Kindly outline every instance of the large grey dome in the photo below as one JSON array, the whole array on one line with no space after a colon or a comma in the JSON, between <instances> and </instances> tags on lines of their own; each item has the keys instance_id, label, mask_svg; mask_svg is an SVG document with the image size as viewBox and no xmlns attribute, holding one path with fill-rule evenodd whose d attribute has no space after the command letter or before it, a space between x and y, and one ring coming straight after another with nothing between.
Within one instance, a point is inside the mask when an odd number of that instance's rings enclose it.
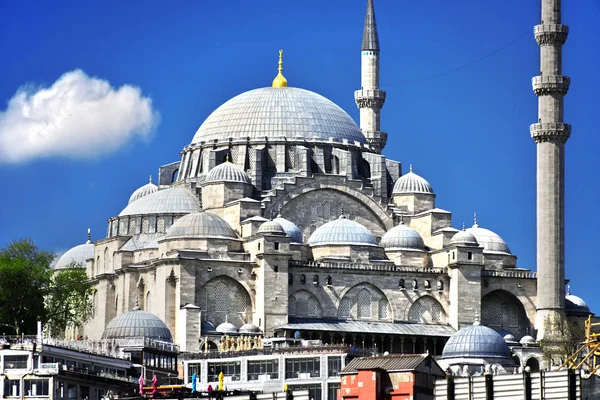
<instances>
[{"instance_id":1,"label":"large grey dome","mask_svg":"<svg viewBox=\"0 0 600 400\"><path fill-rule=\"evenodd\" d=\"M58 260L54 266L54 269L62 269L67 268L73 266L86 267L87 263L85 262L89 259L94 257L94 245L88 241L87 243L76 246L70 249L61 256Z\"/></svg>"},{"instance_id":2,"label":"large grey dome","mask_svg":"<svg viewBox=\"0 0 600 400\"><path fill-rule=\"evenodd\" d=\"M130 197L128 204L130 204L135 201L150 194L154 193L158 191L158 186L152 183L152 179L150 176L150 180L149 183L141 187L134 191Z\"/></svg>"},{"instance_id":3,"label":"large grey dome","mask_svg":"<svg viewBox=\"0 0 600 400\"><path fill-rule=\"evenodd\" d=\"M292 222L278 215L273 221L277 222L282 226L286 233L291 239L291 243L301 244L303 239L302 233L298 227Z\"/></svg>"},{"instance_id":4,"label":"large grey dome","mask_svg":"<svg viewBox=\"0 0 600 400\"><path fill-rule=\"evenodd\" d=\"M396 249L403 249L424 250L425 247L424 242L420 234L415 230L401 223L385 233L381 240L380 244L385 250Z\"/></svg>"},{"instance_id":5,"label":"large grey dome","mask_svg":"<svg viewBox=\"0 0 600 400\"><path fill-rule=\"evenodd\" d=\"M136 306L134 310L126 312L114 318L109 322L104 331L102 337L104 339L118 339L136 337L144 337L168 342L172 342L172 336L170 331L164 322L156 315L139 310Z\"/></svg>"},{"instance_id":6,"label":"large grey dome","mask_svg":"<svg viewBox=\"0 0 600 400\"><path fill-rule=\"evenodd\" d=\"M511 358L510 350L503 337L491 328L475 323L474 325L461 329L450 337L443 350L442 354L442 358Z\"/></svg>"},{"instance_id":7,"label":"large grey dome","mask_svg":"<svg viewBox=\"0 0 600 400\"><path fill-rule=\"evenodd\" d=\"M185 214L202 210L200 204L192 192L185 188L177 187L158 191L143 197L133 202L123 209L119 215L121 216L152 214Z\"/></svg>"},{"instance_id":8,"label":"large grey dome","mask_svg":"<svg viewBox=\"0 0 600 400\"><path fill-rule=\"evenodd\" d=\"M224 141L231 139L270 139L281 138L309 140L315 139L328 140L332 138L338 141L346 140L365 144L366 140L360 129L348 114L335 104L326 98L316 93L299 88L285 87L280 88L266 87L245 92L227 101L213 112L200 127L192 140L192 144L203 142Z\"/></svg>"},{"instance_id":9,"label":"large grey dome","mask_svg":"<svg viewBox=\"0 0 600 400\"><path fill-rule=\"evenodd\" d=\"M511 254L509 247L506 243L500 236L493 232L487 229L479 227L479 226L476 222L472 227L465 230L472 234L476 239L479 245L483 246L485 252L490 252Z\"/></svg>"},{"instance_id":10,"label":"large grey dome","mask_svg":"<svg viewBox=\"0 0 600 400\"><path fill-rule=\"evenodd\" d=\"M477 239L472 233L468 231L463 229L463 230L455 234L450 241L450 245L469 246L479 246Z\"/></svg>"},{"instance_id":11,"label":"large grey dome","mask_svg":"<svg viewBox=\"0 0 600 400\"><path fill-rule=\"evenodd\" d=\"M377 246L377 242L373 234L365 227L358 222L352 221L343 216L339 218L329 222L316 229L310 237L307 244L311 246L324 245L368 245Z\"/></svg>"},{"instance_id":12,"label":"large grey dome","mask_svg":"<svg viewBox=\"0 0 600 400\"><path fill-rule=\"evenodd\" d=\"M222 182L237 182L242 183L251 184L251 181L247 173L240 167L228 161L226 161L210 170L206 178L205 183Z\"/></svg>"},{"instance_id":13,"label":"large grey dome","mask_svg":"<svg viewBox=\"0 0 600 400\"><path fill-rule=\"evenodd\" d=\"M395 182L393 190L393 194L418 193L433 194L432 188L428 181L416 174L412 172L412 168L407 174L403 175Z\"/></svg>"},{"instance_id":14,"label":"large grey dome","mask_svg":"<svg viewBox=\"0 0 600 400\"><path fill-rule=\"evenodd\" d=\"M214 214L208 212L200 211L183 216L172 225L168 230L165 239L186 238L224 238L237 239L236 233L226 221L220 217Z\"/></svg>"},{"instance_id":15,"label":"large grey dome","mask_svg":"<svg viewBox=\"0 0 600 400\"><path fill-rule=\"evenodd\" d=\"M270 234L281 235L285 236L286 235L286 231L285 230L281 224L273 220L269 220L260 225L259 230L258 228L257 234L261 235L262 234Z\"/></svg>"},{"instance_id":16,"label":"large grey dome","mask_svg":"<svg viewBox=\"0 0 600 400\"><path fill-rule=\"evenodd\" d=\"M591 314L589 307L585 301L581 298L577 296L569 294L565 295L565 311L569 314Z\"/></svg>"}]
</instances>

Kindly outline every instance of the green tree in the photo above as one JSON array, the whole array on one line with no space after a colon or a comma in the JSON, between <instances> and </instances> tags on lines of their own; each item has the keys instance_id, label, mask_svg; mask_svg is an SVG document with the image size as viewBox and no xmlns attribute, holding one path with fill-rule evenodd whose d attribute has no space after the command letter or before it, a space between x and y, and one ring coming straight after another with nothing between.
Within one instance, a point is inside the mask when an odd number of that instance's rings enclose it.
<instances>
[{"instance_id":1,"label":"green tree","mask_svg":"<svg viewBox=\"0 0 600 400\"><path fill-rule=\"evenodd\" d=\"M41 250L29 239L12 241L7 247L0 249L0 326L6 328L6 333L13 334L35 334L37 327L37 321L45 320L46 311L44 297L52 277L52 272L50 264L54 258L54 253Z\"/></svg>"},{"instance_id":2,"label":"green tree","mask_svg":"<svg viewBox=\"0 0 600 400\"><path fill-rule=\"evenodd\" d=\"M54 275L50 283L46 296L46 313L47 329L51 336L55 337L64 335L66 329L70 326L81 326L92 316L93 310L92 296L93 290L85 269L78 265L74 264L67 268L57 271Z\"/></svg>"}]
</instances>

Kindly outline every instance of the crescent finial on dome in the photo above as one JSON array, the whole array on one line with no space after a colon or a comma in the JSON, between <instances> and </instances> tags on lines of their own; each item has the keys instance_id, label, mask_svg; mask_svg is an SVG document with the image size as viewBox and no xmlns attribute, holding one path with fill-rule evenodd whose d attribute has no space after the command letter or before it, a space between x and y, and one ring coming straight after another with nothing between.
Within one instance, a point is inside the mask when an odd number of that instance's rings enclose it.
<instances>
[{"instance_id":1,"label":"crescent finial on dome","mask_svg":"<svg viewBox=\"0 0 600 400\"><path fill-rule=\"evenodd\" d=\"M286 79L282 74L282 67L283 63L282 59L283 51L281 48L279 51L278 73L278 74L274 79L272 83L272 87L276 88L287 87L288 83Z\"/></svg>"}]
</instances>

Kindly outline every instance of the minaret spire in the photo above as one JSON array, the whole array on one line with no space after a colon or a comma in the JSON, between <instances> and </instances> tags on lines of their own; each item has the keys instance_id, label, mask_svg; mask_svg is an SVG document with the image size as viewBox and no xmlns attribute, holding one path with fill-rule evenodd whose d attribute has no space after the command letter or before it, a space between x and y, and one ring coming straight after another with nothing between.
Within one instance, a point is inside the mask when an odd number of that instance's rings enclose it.
<instances>
[{"instance_id":1,"label":"minaret spire","mask_svg":"<svg viewBox=\"0 0 600 400\"><path fill-rule=\"evenodd\" d=\"M361 51L361 90L355 91L355 100L357 105L360 110L360 127L363 133L371 147L375 152L380 153L385 146L387 139L387 133L380 131L380 110L383 106L385 101L386 95L385 91L379 89L379 57L380 49L373 0L368 0L365 19Z\"/></svg>"},{"instance_id":2,"label":"minaret spire","mask_svg":"<svg viewBox=\"0 0 600 400\"><path fill-rule=\"evenodd\" d=\"M536 325L538 340L550 338L557 334L564 321L565 292L564 255L564 146L571 133L571 126L563 122L563 99L569 88L570 78L562 75L562 47L568 35L568 26L561 24L561 0L542 0L541 24L534 27L535 38L540 48L540 75L532 79L534 93L538 96L538 121L529 128L536 145L537 153L537 271L538 277L536 307Z\"/></svg>"}]
</instances>

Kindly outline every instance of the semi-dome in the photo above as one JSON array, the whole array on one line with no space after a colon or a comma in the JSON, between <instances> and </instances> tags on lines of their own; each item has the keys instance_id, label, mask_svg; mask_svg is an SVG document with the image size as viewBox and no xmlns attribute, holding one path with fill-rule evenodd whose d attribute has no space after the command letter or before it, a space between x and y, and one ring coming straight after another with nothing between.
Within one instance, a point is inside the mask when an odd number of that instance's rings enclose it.
<instances>
[{"instance_id":1,"label":"semi-dome","mask_svg":"<svg viewBox=\"0 0 600 400\"><path fill-rule=\"evenodd\" d=\"M535 344L536 341L535 340L532 336L528 335L526 335L522 337L520 341L520 344L524 345L528 345Z\"/></svg>"},{"instance_id":2,"label":"semi-dome","mask_svg":"<svg viewBox=\"0 0 600 400\"><path fill-rule=\"evenodd\" d=\"M133 310L124 313L114 318L109 322L104 331L102 337L104 339L121 339L135 337L144 337L168 342L172 342L172 336L170 330L162 320L157 316L151 313L143 311L136 306Z\"/></svg>"},{"instance_id":3,"label":"semi-dome","mask_svg":"<svg viewBox=\"0 0 600 400\"><path fill-rule=\"evenodd\" d=\"M392 194L418 193L433 194L432 188L428 181L413 172L412 173L412 167L407 174L403 175L395 182Z\"/></svg>"},{"instance_id":4,"label":"semi-dome","mask_svg":"<svg viewBox=\"0 0 600 400\"><path fill-rule=\"evenodd\" d=\"M385 233L382 238L380 244L385 250L396 249L403 249L424 250L425 247L424 242L420 234L415 230L401 223Z\"/></svg>"},{"instance_id":5,"label":"semi-dome","mask_svg":"<svg viewBox=\"0 0 600 400\"><path fill-rule=\"evenodd\" d=\"M446 359L451 358L511 358L510 350L502 336L492 329L482 325L477 322L470 326L466 327L460 330L451 336L445 346L442 353L442 358Z\"/></svg>"},{"instance_id":6,"label":"semi-dome","mask_svg":"<svg viewBox=\"0 0 600 400\"><path fill-rule=\"evenodd\" d=\"M251 181L247 173L240 167L226 160L224 163L218 165L211 169L207 175L204 183L225 182L231 182L251 184Z\"/></svg>"},{"instance_id":7,"label":"semi-dome","mask_svg":"<svg viewBox=\"0 0 600 400\"><path fill-rule=\"evenodd\" d=\"M326 245L362 245L377 246L377 242L373 234L365 227L359 223L348 219L343 215L337 219L329 222L316 229L310 237L307 244L311 246Z\"/></svg>"},{"instance_id":8,"label":"semi-dome","mask_svg":"<svg viewBox=\"0 0 600 400\"><path fill-rule=\"evenodd\" d=\"M479 227L479 226L476 222L472 227L465 230L472 234L476 239L479 245L483 246L485 252L492 252L497 253L512 254L508 246L504 240L500 236L493 232L487 229Z\"/></svg>"},{"instance_id":9,"label":"semi-dome","mask_svg":"<svg viewBox=\"0 0 600 400\"><path fill-rule=\"evenodd\" d=\"M577 296L573 295L569 293L565 297L565 311L569 314L591 314L589 307L585 301L581 298Z\"/></svg>"},{"instance_id":10,"label":"semi-dome","mask_svg":"<svg viewBox=\"0 0 600 400\"><path fill-rule=\"evenodd\" d=\"M237 333L238 331L236 327L232 324L227 321L225 321L217 326L216 331L216 332L223 333Z\"/></svg>"},{"instance_id":11,"label":"semi-dome","mask_svg":"<svg viewBox=\"0 0 600 400\"><path fill-rule=\"evenodd\" d=\"M54 269L63 269L71 267L71 266L86 267L86 261L89 259L94 257L94 245L89 241L84 244L79 245L74 247L70 249L61 256L58 260L54 266Z\"/></svg>"},{"instance_id":12,"label":"semi-dome","mask_svg":"<svg viewBox=\"0 0 600 400\"><path fill-rule=\"evenodd\" d=\"M154 193L158 191L158 186L152 183L152 178L150 175L150 178L149 183L141 187L134 191L130 197L128 204L130 204L135 201L150 194Z\"/></svg>"},{"instance_id":13,"label":"semi-dome","mask_svg":"<svg viewBox=\"0 0 600 400\"><path fill-rule=\"evenodd\" d=\"M242 325L239 330L239 333L251 334L256 333L260 333L260 329L258 327L251 323L247 323L247 324Z\"/></svg>"},{"instance_id":14,"label":"semi-dome","mask_svg":"<svg viewBox=\"0 0 600 400\"><path fill-rule=\"evenodd\" d=\"M274 221L281 225L285 231L285 232L291 239L291 243L301 244L303 239L302 233L298 227L292 222L284 218L279 214L273 221Z\"/></svg>"},{"instance_id":15,"label":"semi-dome","mask_svg":"<svg viewBox=\"0 0 600 400\"><path fill-rule=\"evenodd\" d=\"M455 234L450 241L450 245L469 246L480 246L475 236L470 232L464 229L463 230Z\"/></svg>"},{"instance_id":16,"label":"semi-dome","mask_svg":"<svg viewBox=\"0 0 600 400\"><path fill-rule=\"evenodd\" d=\"M197 239L214 238L238 239L236 233L226 221L217 215L204 211L200 211L185 215L177 220L167 231L164 239L189 238Z\"/></svg>"},{"instance_id":17,"label":"semi-dome","mask_svg":"<svg viewBox=\"0 0 600 400\"><path fill-rule=\"evenodd\" d=\"M192 140L192 144L204 142L219 142L240 139L271 139L282 138L308 140L316 139L358 142L365 144L366 140L360 129L348 114L333 102L318 94L304 89L288 87L266 87L245 92L229 100L215 110L200 127Z\"/></svg>"},{"instance_id":18,"label":"semi-dome","mask_svg":"<svg viewBox=\"0 0 600 400\"><path fill-rule=\"evenodd\" d=\"M260 225L259 230L258 228L257 234L262 235L260 234L281 235L286 235L286 232L282 225L276 221L272 220L269 220Z\"/></svg>"},{"instance_id":19,"label":"semi-dome","mask_svg":"<svg viewBox=\"0 0 600 400\"><path fill-rule=\"evenodd\" d=\"M188 189L181 187L177 187L158 191L147 195L133 202L123 209L119 215L120 217L133 215L156 214L185 214L200 211L201 207L195 195Z\"/></svg>"}]
</instances>

